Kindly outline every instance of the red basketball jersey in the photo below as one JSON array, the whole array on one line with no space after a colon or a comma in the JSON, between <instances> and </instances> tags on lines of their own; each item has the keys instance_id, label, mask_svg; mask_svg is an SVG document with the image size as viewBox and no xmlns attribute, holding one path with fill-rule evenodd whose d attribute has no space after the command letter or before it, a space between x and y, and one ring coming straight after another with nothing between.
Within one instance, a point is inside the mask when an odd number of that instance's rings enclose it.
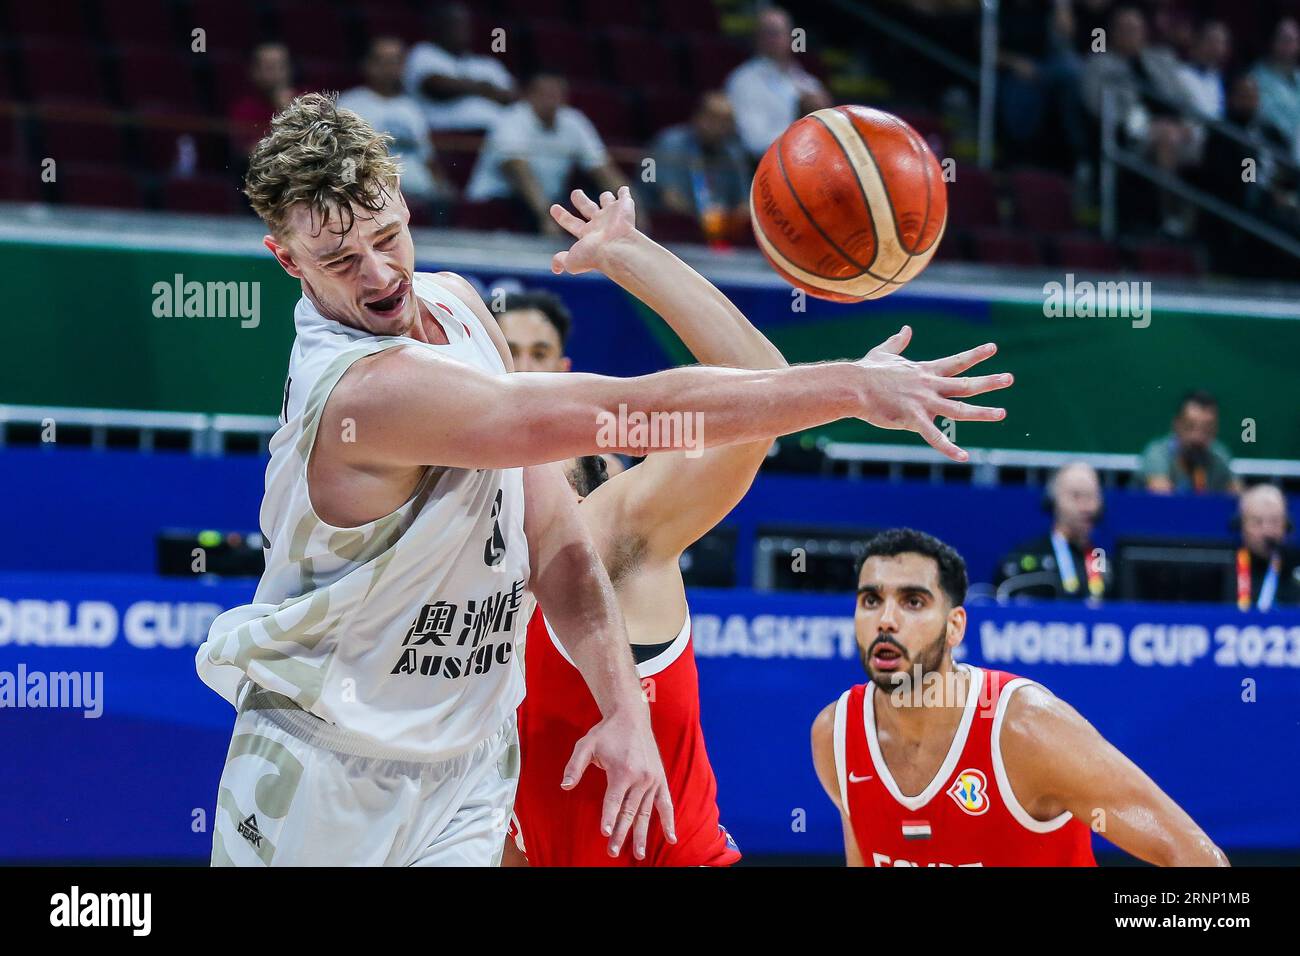
<instances>
[{"instance_id":1,"label":"red basketball jersey","mask_svg":"<svg viewBox=\"0 0 1300 956\"><path fill-rule=\"evenodd\" d=\"M698 677L692 649L689 616L671 646L638 668L644 698L648 700L653 733L659 747L674 808L677 845L667 843L656 811L650 825L644 861L634 859L630 833L617 859L607 855L608 838L599 831L607 777L598 767L590 766L575 789L566 792L559 786L576 744L602 717L583 679L548 626L539 607L529 623L525 648L526 697L519 710L521 769L515 805L517 840L533 866L723 866L741 859L735 844L719 822L715 778L707 756L699 718Z\"/></svg>"},{"instance_id":2,"label":"red basketball jersey","mask_svg":"<svg viewBox=\"0 0 1300 956\"><path fill-rule=\"evenodd\" d=\"M971 676L963 715L946 759L925 791L911 797L902 794L882 756L876 732L874 684L856 685L843 694L835 707L834 750L840 796L865 865L882 866L1095 866L1088 827L1066 812L1048 821L1037 821L1019 804L1009 784L999 745L1000 730L1012 693L1032 681L1002 672L958 664Z\"/></svg>"}]
</instances>

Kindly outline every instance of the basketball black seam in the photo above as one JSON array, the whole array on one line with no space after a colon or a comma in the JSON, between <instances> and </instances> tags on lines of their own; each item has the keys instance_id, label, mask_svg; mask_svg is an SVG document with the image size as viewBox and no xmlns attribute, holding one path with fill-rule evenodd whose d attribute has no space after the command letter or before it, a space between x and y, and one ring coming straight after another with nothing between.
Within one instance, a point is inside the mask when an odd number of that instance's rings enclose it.
<instances>
[{"instance_id":1,"label":"basketball black seam","mask_svg":"<svg viewBox=\"0 0 1300 956\"><path fill-rule=\"evenodd\" d=\"M906 258L903 264L889 277L887 281L893 281L911 262L913 254L903 246L900 226L892 195L884 176L883 169L879 161L875 156L866 138L852 121L850 117L841 110L853 131L875 165L880 178L889 211L895 234L904 250ZM929 185L927 176L927 212L929 200ZM891 114L876 111L889 118L894 119ZM909 144L915 152L915 144L911 142L909 137Z\"/></svg>"},{"instance_id":2,"label":"basketball black seam","mask_svg":"<svg viewBox=\"0 0 1300 956\"><path fill-rule=\"evenodd\" d=\"M849 255L836 243L828 236L810 214L789 179L788 175L785 171L781 148L785 133L776 142L775 151L778 167L786 186L797 205L807 221L816 232L847 262L860 270L858 275L853 277L832 276L814 272L801 266L797 266L800 270L812 276L834 282L846 282L867 275L882 281L888 281L886 277L878 275ZM811 116L826 128L832 139L841 150L850 167L853 165L851 159L825 123L819 117ZM863 200L871 226L873 238L873 246L878 247L878 239L875 232L874 222L871 216L871 206L863 193ZM777 244L773 243L774 249Z\"/></svg>"},{"instance_id":3,"label":"basketball black seam","mask_svg":"<svg viewBox=\"0 0 1300 956\"><path fill-rule=\"evenodd\" d=\"M925 214L922 223L922 231L928 223L932 202L932 189L928 174L928 164L926 160L926 151L918 146L919 134L908 125L898 120L908 138L910 144L925 170L926 196ZM903 266L904 270L917 254L909 252L908 262Z\"/></svg>"}]
</instances>

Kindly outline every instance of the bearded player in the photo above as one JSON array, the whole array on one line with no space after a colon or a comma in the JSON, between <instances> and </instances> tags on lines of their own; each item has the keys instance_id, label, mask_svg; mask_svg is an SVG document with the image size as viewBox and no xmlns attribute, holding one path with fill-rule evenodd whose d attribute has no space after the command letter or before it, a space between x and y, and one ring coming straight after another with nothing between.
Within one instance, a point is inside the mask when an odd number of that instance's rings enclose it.
<instances>
[{"instance_id":1,"label":"bearded player","mask_svg":"<svg viewBox=\"0 0 1300 956\"><path fill-rule=\"evenodd\" d=\"M646 842L611 852L597 831L605 802L600 788L578 778L570 758L596 705L548 622L545 601L530 623L525 658L527 695L519 713L522 766L515 807L516 846L533 866L730 865L741 856L719 821L715 781L700 726L698 679L691 642L691 623L680 566L682 552L717 524L746 493L771 444L764 441L656 455L607 481L600 456L587 456L568 462L569 480L580 500L579 512L608 572L624 619L673 799L678 841L674 846L651 831ZM662 316L701 363L741 369L784 369L787 364L778 350L709 282L668 251L635 230L631 198L605 195L603 209L578 190L572 199L581 219L556 206L551 211L557 222L580 240L572 251L556 256L554 271L600 271ZM937 374L956 375L993 354L993 346L982 347L929 365ZM992 421L1002 417L1001 409L967 409L967 413ZM905 345L905 333L879 347L886 351ZM522 863L521 855L507 846L506 863ZM1011 379L999 376L993 387L1006 387Z\"/></svg>"},{"instance_id":2,"label":"bearded player","mask_svg":"<svg viewBox=\"0 0 1300 956\"><path fill-rule=\"evenodd\" d=\"M958 552L927 534L895 528L870 540L860 572L855 619L857 642L870 682L854 686L820 712L812 727L813 758L822 786L841 812L847 864L856 866L1093 866L1090 824L1117 846L1151 864L1190 866L1228 866L1227 858L1179 806L1072 708L1035 682L1006 673L953 662L952 652L965 636L967 574Z\"/></svg>"}]
</instances>

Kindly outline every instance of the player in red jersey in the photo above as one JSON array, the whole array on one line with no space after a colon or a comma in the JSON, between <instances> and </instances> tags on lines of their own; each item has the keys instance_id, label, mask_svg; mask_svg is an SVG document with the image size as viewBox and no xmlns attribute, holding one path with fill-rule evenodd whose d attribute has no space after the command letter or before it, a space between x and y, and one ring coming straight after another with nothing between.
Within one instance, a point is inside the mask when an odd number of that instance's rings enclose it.
<instances>
[{"instance_id":1,"label":"player in red jersey","mask_svg":"<svg viewBox=\"0 0 1300 956\"><path fill-rule=\"evenodd\" d=\"M963 559L950 547L924 533L897 528L877 536L868 545L860 572L855 620L858 645L870 682L850 689L818 715L812 727L813 760L823 787L841 812L847 863L851 866L1094 866L1090 826L1134 856L1159 865L1228 865L1226 857L1187 814L1067 704L1036 683L1005 673L952 662L952 651L965 636L967 575Z\"/></svg>"},{"instance_id":2,"label":"player in red jersey","mask_svg":"<svg viewBox=\"0 0 1300 956\"><path fill-rule=\"evenodd\" d=\"M515 803L515 846L508 840L504 865L530 865L669 866L729 865L741 858L735 844L720 824L715 781L700 726L698 680L691 642L689 611L679 564L683 551L724 517L746 492L770 446L769 440L705 449L686 421L679 436L688 438L683 451L657 454L605 482L599 456L571 460L566 469L581 502L579 511L605 564L626 624L669 784L675 814L677 842L672 845L656 830L641 844L610 848L598 835L603 820L611 816L598 775L582 775L591 755L581 741L591 724L582 722L600 711L577 670L550 633L539 609L529 627L524 656L527 696L518 713L522 768ZM579 239L572 249L556 256L555 271L599 270L662 316L701 363L756 370L785 368L784 357L715 287L671 253L634 229L631 197L605 194L600 207L579 191L573 201L584 220L553 206L556 221ZM991 345L925 365L932 374L954 376L993 354ZM1011 384L1008 376L962 379L964 396ZM907 342L903 333L871 353L889 361ZM965 413L996 420L1001 410L963 406Z\"/></svg>"}]
</instances>

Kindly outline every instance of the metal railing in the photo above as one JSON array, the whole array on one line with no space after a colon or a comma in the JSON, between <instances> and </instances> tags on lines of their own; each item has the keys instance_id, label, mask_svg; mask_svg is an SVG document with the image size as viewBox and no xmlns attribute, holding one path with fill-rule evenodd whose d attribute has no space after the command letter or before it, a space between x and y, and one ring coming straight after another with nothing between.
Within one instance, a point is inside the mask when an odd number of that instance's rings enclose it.
<instances>
[{"instance_id":1,"label":"metal railing","mask_svg":"<svg viewBox=\"0 0 1300 956\"><path fill-rule=\"evenodd\" d=\"M138 451L154 451L158 433L186 435L190 453L198 455L220 455L226 453L228 441L232 436L255 437L264 444L279 427L278 419L272 416L81 408L51 406L0 405L0 449L9 444L9 429L14 425L51 429L53 438L41 443L58 446L57 430L66 427L90 430L90 448L99 450L109 447L109 431L122 431L134 434Z\"/></svg>"}]
</instances>

